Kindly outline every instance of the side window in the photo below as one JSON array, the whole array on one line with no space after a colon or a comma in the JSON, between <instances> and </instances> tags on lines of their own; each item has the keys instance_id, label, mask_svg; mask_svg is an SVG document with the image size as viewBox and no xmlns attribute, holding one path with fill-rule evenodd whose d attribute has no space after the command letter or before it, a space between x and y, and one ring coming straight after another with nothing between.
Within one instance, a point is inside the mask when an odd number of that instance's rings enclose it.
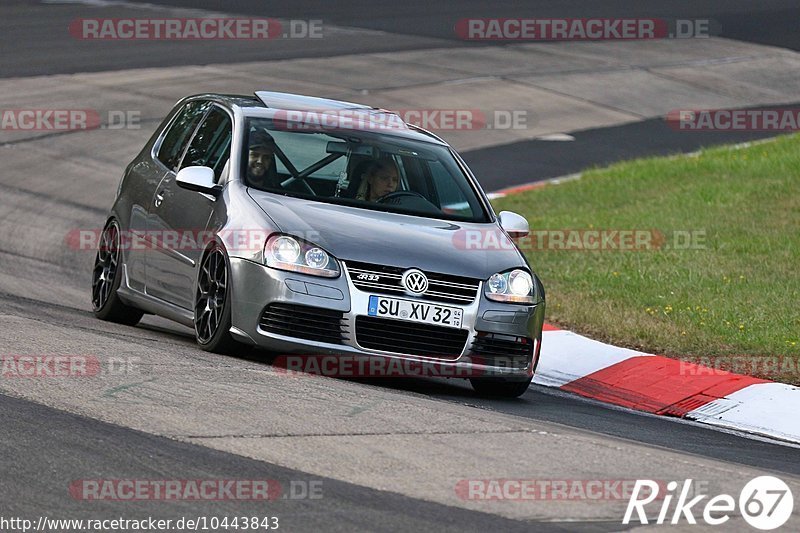
<instances>
[{"instance_id":1,"label":"side window","mask_svg":"<svg viewBox=\"0 0 800 533\"><path fill-rule=\"evenodd\" d=\"M181 156L194 130L207 109L209 104L201 101L194 101L185 105L183 109L179 112L174 121L170 124L169 129L163 139L157 155L158 159L170 170L176 170Z\"/></svg>"},{"instance_id":2,"label":"side window","mask_svg":"<svg viewBox=\"0 0 800 533\"><path fill-rule=\"evenodd\" d=\"M470 206L464 194L457 185L457 183L444 166L438 161L429 161L428 164L433 182L441 207L445 212L456 213L469 210Z\"/></svg>"},{"instance_id":3,"label":"side window","mask_svg":"<svg viewBox=\"0 0 800 533\"><path fill-rule=\"evenodd\" d=\"M206 166L212 168L215 173L216 180L219 181L224 167L228 160L232 134L232 125L229 115L222 110L213 107L196 131L192 139L181 164L181 168L192 166Z\"/></svg>"}]
</instances>

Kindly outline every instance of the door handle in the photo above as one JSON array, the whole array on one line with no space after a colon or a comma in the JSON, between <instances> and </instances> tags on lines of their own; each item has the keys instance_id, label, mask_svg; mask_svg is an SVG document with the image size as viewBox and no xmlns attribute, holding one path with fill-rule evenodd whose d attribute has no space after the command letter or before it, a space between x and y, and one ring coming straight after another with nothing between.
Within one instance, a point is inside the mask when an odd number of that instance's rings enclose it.
<instances>
[{"instance_id":1,"label":"door handle","mask_svg":"<svg viewBox=\"0 0 800 533\"><path fill-rule=\"evenodd\" d=\"M159 207L162 203L164 199L163 190L158 192L155 196L155 198L154 203L156 207Z\"/></svg>"}]
</instances>

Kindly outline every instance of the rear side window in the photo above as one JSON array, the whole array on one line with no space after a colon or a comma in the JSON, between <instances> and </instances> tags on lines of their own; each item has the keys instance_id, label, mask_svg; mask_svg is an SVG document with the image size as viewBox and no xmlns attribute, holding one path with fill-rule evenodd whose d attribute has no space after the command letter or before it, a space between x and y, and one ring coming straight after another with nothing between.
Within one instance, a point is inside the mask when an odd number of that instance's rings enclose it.
<instances>
[{"instance_id":1,"label":"rear side window","mask_svg":"<svg viewBox=\"0 0 800 533\"><path fill-rule=\"evenodd\" d=\"M212 168L215 172L215 176L218 182L225 164L228 160L232 133L232 124L229 115L218 108L213 107L196 131L185 154L181 167L196 166L204 166Z\"/></svg>"},{"instance_id":2,"label":"rear side window","mask_svg":"<svg viewBox=\"0 0 800 533\"><path fill-rule=\"evenodd\" d=\"M208 107L208 102L196 101L187 103L172 122L162 142L157 155L158 159L170 170L175 170L177 167L186 145L189 141L194 130Z\"/></svg>"}]
</instances>

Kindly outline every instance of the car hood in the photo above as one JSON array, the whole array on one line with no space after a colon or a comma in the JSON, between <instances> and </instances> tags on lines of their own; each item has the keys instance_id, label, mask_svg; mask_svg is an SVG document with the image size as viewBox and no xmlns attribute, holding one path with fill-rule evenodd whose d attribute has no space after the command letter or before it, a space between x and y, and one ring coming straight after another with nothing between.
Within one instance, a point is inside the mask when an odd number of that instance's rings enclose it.
<instances>
[{"instance_id":1,"label":"car hood","mask_svg":"<svg viewBox=\"0 0 800 533\"><path fill-rule=\"evenodd\" d=\"M282 232L297 236L322 247L339 259L408 268L415 267L423 270L481 279L486 279L494 273L516 267L527 267L525 260L514 246L507 243L496 245L503 232L495 223L468 223L440 220L305 200L248 189L250 196L266 213Z\"/></svg>"}]
</instances>

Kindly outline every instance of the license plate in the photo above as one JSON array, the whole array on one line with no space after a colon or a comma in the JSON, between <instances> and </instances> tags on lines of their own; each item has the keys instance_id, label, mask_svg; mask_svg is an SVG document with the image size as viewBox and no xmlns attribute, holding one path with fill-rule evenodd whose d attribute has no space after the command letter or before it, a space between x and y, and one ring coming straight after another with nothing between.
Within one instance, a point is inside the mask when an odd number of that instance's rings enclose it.
<instances>
[{"instance_id":1,"label":"license plate","mask_svg":"<svg viewBox=\"0 0 800 533\"><path fill-rule=\"evenodd\" d=\"M459 308L392 298L388 298L371 295L369 299L368 316L383 317L422 323L460 328L462 321L463 310Z\"/></svg>"}]
</instances>

